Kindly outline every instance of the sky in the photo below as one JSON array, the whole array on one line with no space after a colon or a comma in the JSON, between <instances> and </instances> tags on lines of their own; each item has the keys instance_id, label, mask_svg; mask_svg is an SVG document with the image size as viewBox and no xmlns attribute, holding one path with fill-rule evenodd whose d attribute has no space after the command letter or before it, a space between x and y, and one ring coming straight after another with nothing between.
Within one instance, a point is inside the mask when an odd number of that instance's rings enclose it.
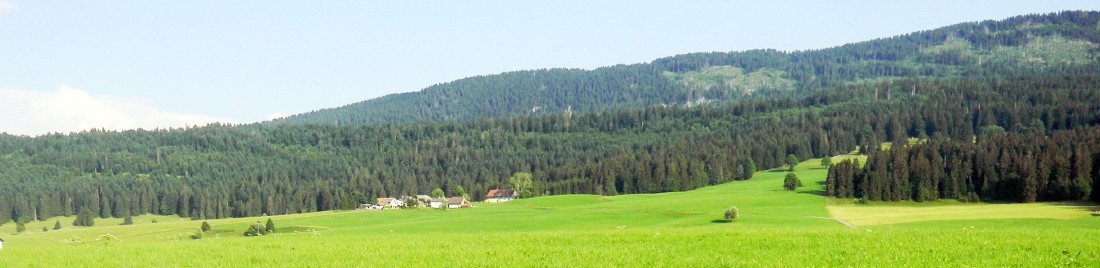
<instances>
[{"instance_id":1,"label":"sky","mask_svg":"<svg viewBox=\"0 0 1100 268\"><path fill-rule=\"evenodd\" d=\"M787 50L818 49L967 22L1065 10L1100 10L1100 1L150 1L62 1L0 0L0 132L22 135L71 132L95 128L115 130L181 127L216 122L247 123L348 104L389 94L419 90L431 85L471 76L540 68L593 68L612 65L647 62L657 58L692 52L731 51L764 48Z\"/></svg>"}]
</instances>

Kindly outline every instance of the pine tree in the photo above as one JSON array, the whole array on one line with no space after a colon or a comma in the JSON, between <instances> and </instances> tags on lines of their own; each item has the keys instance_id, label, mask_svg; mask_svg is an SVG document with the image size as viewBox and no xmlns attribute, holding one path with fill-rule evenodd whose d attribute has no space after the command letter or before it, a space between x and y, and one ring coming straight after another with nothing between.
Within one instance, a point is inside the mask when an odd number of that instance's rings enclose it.
<instances>
[{"instance_id":1,"label":"pine tree","mask_svg":"<svg viewBox=\"0 0 1100 268\"><path fill-rule=\"evenodd\" d=\"M26 229L26 228L25 224L20 221L16 223L16 233L21 233L25 231Z\"/></svg>"},{"instance_id":2,"label":"pine tree","mask_svg":"<svg viewBox=\"0 0 1100 268\"><path fill-rule=\"evenodd\" d=\"M131 216L127 216L126 218L125 216L123 223L120 225L133 225L133 220Z\"/></svg>"},{"instance_id":3,"label":"pine tree","mask_svg":"<svg viewBox=\"0 0 1100 268\"><path fill-rule=\"evenodd\" d=\"M821 166L827 168L831 166L832 166L832 161L831 157L827 155L828 156L823 157L821 161Z\"/></svg>"},{"instance_id":4,"label":"pine tree","mask_svg":"<svg viewBox=\"0 0 1100 268\"><path fill-rule=\"evenodd\" d=\"M60 230L62 227L60 223L60 221L55 221L55 226L54 224L53 230Z\"/></svg>"},{"instance_id":5,"label":"pine tree","mask_svg":"<svg viewBox=\"0 0 1100 268\"><path fill-rule=\"evenodd\" d=\"M211 228L211 227L208 222L204 221L203 221L200 227L200 229L202 232L206 232L210 230Z\"/></svg>"}]
</instances>

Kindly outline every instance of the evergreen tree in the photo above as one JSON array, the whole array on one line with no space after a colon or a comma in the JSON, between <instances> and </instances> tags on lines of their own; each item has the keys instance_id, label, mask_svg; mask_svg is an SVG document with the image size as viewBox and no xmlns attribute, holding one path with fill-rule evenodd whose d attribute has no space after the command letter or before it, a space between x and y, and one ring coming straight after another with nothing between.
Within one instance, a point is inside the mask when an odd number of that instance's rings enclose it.
<instances>
[{"instance_id":1,"label":"evergreen tree","mask_svg":"<svg viewBox=\"0 0 1100 268\"><path fill-rule=\"evenodd\" d=\"M800 161L795 155L791 154L789 154L786 159L787 160L788 170L789 172L793 172L796 165L797 165L801 162Z\"/></svg>"},{"instance_id":2,"label":"evergreen tree","mask_svg":"<svg viewBox=\"0 0 1100 268\"><path fill-rule=\"evenodd\" d=\"M205 221L204 220L201 224L200 229L202 232L206 232L212 229L209 223Z\"/></svg>"},{"instance_id":3,"label":"evergreen tree","mask_svg":"<svg viewBox=\"0 0 1100 268\"><path fill-rule=\"evenodd\" d=\"M830 156L826 155L826 156L822 158L821 162L821 166L828 168L831 166L832 166L832 160Z\"/></svg>"},{"instance_id":4,"label":"evergreen tree","mask_svg":"<svg viewBox=\"0 0 1100 268\"><path fill-rule=\"evenodd\" d=\"M274 233L275 231L275 226L272 220L273 219L268 218L265 225L264 232L265 234L270 233Z\"/></svg>"},{"instance_id":5,"label":"evergreen tree","mask_svg":"<svg viewBox=\"0 0 1100 268\"><path fill-rule=\"evenodd\" d=\"M59 220L57 221L55 221L55 226L54 224L53 230L60 230L62 227Z\"/></svg>"},{"instance_id":6,"label":"evergreen tree","mask_svg":"<svg viewBox=\"0 0 1100 268\"><path fill-rule=\"evenodd\" d=\"M787 173L784 180L784 184L783 185L784 189L793 191L797 189L798 188L803 186L802 182L800 181L794 173Z\"/></svg>"}]
</instances>

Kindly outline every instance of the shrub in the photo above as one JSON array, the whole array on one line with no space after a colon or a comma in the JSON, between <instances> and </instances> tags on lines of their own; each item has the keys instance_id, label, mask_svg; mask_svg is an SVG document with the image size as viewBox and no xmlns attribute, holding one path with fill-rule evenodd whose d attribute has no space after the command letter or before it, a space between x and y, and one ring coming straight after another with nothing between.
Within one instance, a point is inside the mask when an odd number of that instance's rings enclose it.
<instances>
[{"instance_id":1,"label":"shrub","mask_svg":"<svg viewBox=\"0 0 1100 268\"><path fill-rule=\"evenodd\" d=\"M203 232L199 231L201 232L196 232L191 234L190 237L191 239L195 240L202 239L203 237Z\"/></svg>"},{"instance_id":2,"label":"shrub","mask_svg":"<svg viewBox=\"0 0 1100 268\"><path fill-rule=\"evenodd\" d=\"M16 233L21 233L25 231L26 229L26 228L25 224L21 222L17 222L16 225Z\"/></svg>"},{"instance_id":3,"label":"shrub","mask_svg":"<svg viewBox=\"0 0 1100 268\"><path fill-rule=\"evenodd\" d=\"M251 224L244 234L246 236L261 236L265 234L266 232L264 226L258 222Z\"/></svg>"},{"instance_id":4,"label":"shrub","mask_svg":"<svg viewBox=\"0 0 1100 268\"><path fill-rule=\"evenodd\" d=\"M133 221L132 217L128 216L124 219L124 220L122 224L120 225L133 225Z\"/></svg>"},{"instance_id":5,"label":"shrub","mask_svg":"<svg viewBox=\"0 0 1100 268\"><path fill-rule=\"evenodd\" d=\"M206 232L210 230L211 228L211 226L207 223L209 222L203 221L200 227L200 229L202 232Z\"/></svg>"},{"instance_id":6,"label":"shrub","mask_svg":"<svg viewBox=\"0 0 1100 268\"><path fill-rule=\"evenodd\" d=\"M42 232L47 232L50 230L45 226L42 227Z\"/></svg>"},{"instance_id":7,"label":"shrub","mask_svg":"<svg viewBox=\"0 0 1100 268\"><path fill-rule=\"evenodd\" d=\"M788 173L785 178L783 187L787 190L792 190L792 191L798 188L803 186L802 182L800 181L794 173Z\"/></svg>"},{"instance_id":8,"label":"shrub","mask_svg":"<svg viewBox=\"0 0 1100 268\"><path fill-rule=\"evenodd\" d=\"M158 223L157 218L156 220L155 218L151 220L151 223Z\"/></svg>"},{"instance_id":9,"label":"shrub","mask_svg":"<svg viewBox=\"0 0 1100 268\"><path fill-rule=\"evenodd\" d=\"M728 222L730 222L735 221L739 214L739 210L735 207L731 207L726 210L724 214L724 219Z\"/></svg>"}]
</instances>

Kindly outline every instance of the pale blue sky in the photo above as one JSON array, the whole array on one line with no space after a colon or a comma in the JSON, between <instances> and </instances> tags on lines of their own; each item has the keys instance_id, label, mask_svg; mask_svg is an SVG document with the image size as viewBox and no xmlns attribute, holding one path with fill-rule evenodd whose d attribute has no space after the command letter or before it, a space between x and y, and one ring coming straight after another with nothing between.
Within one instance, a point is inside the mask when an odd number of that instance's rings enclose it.
<instances>
[{"instance_id":1,"label":"pale blue sky","mask_svg":"<svg viewBox=\"0 0 1100 268\"><path fill-rule=\"evenodd\" d=\"M291 114L351 103L392 93L414 91L433 84L470 76L525 69L557 67L584 68L649 61L661 57L692 52L773 48L785 50L816 49L966 22L1064 10L1100 10L1100 1L832 1L822 2L780 1L740 2L618 1L77 1L0 0L0 90L19 91L8 95L24 98L60 98L62 90L95 100L134 101L146 106L135 107L180 115L209 116L240 123L264 120L272 113ZM62 131L64 127L16 127L39 120L0 118L0 131L31 134L44 131ZM32 104L0 111L18 113Z\"/></svg>"}]
</instances>

